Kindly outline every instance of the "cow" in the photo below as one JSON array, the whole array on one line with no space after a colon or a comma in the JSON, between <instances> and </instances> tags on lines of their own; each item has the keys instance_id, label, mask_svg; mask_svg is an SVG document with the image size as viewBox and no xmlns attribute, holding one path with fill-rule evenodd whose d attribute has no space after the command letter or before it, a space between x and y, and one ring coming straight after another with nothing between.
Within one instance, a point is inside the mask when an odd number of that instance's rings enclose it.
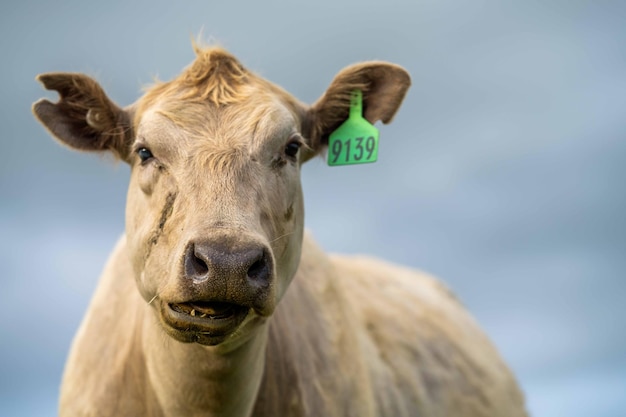
<instances>
[{"instance_id":1,"label":"cow","mask_svg":"<svg viewBox=\"0 0 626 417\"><path fill-rule=\"evenodd\" d=\"M130 165L124 233L111 254L71 348L61 384L60 416L310 416L343 417L526 416L524 398L511 372L470 314L443 284L427 274L366 257L327 255L304 229L304 207L300 176L301 164L327 150L330 134L348 118L352 92L361 91L363 116L371 123L392 121L411 83L409 73L399 65L378 61L361 62L341 70L315 104L307 106L276 85L251 72L224 48L194 44L195 59L180 75L167 82L157 81L133 104L123 108L111 101L96 81L80 73L46 73L36 77L46 89L58 91L58 102L41 99L33 105L33 113L54 138L73 149L111 154Z\"/></svg>"}]
</instances>

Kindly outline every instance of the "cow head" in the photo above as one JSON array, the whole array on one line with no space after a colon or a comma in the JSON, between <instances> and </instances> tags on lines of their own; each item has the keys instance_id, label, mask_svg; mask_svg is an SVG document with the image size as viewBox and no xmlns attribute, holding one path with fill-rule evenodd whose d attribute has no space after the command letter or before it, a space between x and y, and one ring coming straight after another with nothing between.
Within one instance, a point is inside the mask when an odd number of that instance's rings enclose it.
<instances>
[{"instance_id":1,"label":"cow head","mask_svg":"<svg viewBox=\"0 0 626 417\"><path fill-rule=\"evenodd\" d=\"M300 176L300 164L324 150L330 133L347 118L351 90L362 89L364 116L371 122L390 122L411 83L408 74L401 67L383 62L367 62L342 69L319 100L311 106L304 105L278 87L248 71L230 54L219 48L197 49L195 61L174 80L155 84L133 105L122 109L109 100L97 82L82 74L60 73L43 74L38 77L45 87L59 92L60 99L56 104L44 99L34 104L33 111L42 124L62 143L79 150L111 152L131 166L131 175L127 198L126 221L127 249L139 292L154 309L165 331L179 341L214 345L249 334L271 315L298 268L303 236L304 212Z\"/></svg>"}]
</instances>

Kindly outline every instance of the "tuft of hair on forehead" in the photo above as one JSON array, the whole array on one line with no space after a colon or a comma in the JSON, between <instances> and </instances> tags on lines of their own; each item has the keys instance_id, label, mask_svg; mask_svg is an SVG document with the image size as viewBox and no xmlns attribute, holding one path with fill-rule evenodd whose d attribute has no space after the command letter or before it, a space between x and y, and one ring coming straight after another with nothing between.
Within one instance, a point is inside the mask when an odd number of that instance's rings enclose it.
<instances>
[{"instance_id":1,"label":"tuft of hair on forehead","mask_svg":"<svg viewBox=\"0 0 626 417\"><path fill-rule=\"evenodd\" d=\"M196 99L203 101L207 100L216 105L227 104L238 101L240 95L241 87L248 81L248 72L235 57L222 48L217 47L203 48L194 43L196 58L192 65L185 70L177 80L185 92L183 98Z\"/></svg>"},{"instance_id":2,"label":"tuft of hair on forehead","mask_svg":"<svg viewBox=\"0 0 626 417\"><path fill-rule=\"evenodd\" d=\"M141 107L147 107L159 100L165 98L203 103L208 103L218 106L239 102L246 97L244 87L249 81L251 75L234 56L222 48L218 47L201 47L194 42L193 47L197 58L176 78L168 82L157 82L147 90L143 98Z\"/></svg>"}]
</instances>

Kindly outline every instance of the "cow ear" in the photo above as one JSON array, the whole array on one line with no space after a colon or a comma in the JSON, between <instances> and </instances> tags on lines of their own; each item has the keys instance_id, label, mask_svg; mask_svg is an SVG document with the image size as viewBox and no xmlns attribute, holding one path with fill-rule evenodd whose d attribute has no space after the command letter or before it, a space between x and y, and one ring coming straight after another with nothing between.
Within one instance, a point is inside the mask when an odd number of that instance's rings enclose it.
<instances>
[{"instance_id":1,"label":"cow ear","mask_svg":"<svg viewBox=\"0 0 626 417\"><path fill-rule=\"evenodd\" d=\"M56 90L60 96L59 102L55 103L42 99L33 104L32 110L35 116L58 141L74 149L90 151L110 151L119 158L126 159L129 152L130 142L132 138L132 112L128 110L123 110L110 100L97 82L84 74L70 73L48 73L39 75L37 79L49 90Z\"/></svg>"},{"instance_id":2,"label":"cow ear","mask_svg":"<svg viewBox=\"0 0 626 417\"><path fill-rule=\"evenodd\" d=\"M407 71L399 66L391 63L374 61L352 65L339 72L335 77L325 93L310 109L308 118L309 126L308 132L309 146L317 153L327 146L329 135L335 130L348 118L351 92L356 89L362 90L363 99L363 115L372 125L379 120L386 124L390 122L401 104L411 83L410 77Z\"/></svg>"}]
</instances>

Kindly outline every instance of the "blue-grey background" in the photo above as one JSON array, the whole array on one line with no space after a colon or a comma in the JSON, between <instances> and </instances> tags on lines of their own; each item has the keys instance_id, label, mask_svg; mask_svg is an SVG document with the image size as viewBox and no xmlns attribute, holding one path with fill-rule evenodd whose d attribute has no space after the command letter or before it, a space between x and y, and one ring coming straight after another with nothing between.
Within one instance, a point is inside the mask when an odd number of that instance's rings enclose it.
<instances>
[{"instance_id":1,"label":"blue-grey background","mask_svg":"<svg viewBox=\"0 0 626 417\"><path fill-rule=\"evenodd\" d=\"M150 1L18 1L0 5L0 414L4 416L54 416L64 358L110 249L123 230L127 167L108 158L72 152L56 144L30 114L30 104L42 96L56 98L34 82L37 73L49 71L81 71L97 77L113 99L124 106L134 101L155 76L168 80L194 59L190 39L199 33L233 51L244 64L308 102L316 100L340 68L360 60L381 59L403 64L413 76L413 86L393 124L382 127L379 163L357 167L330 168L317 159L303 168L308 227L328 251L372 254L433 272L452 286L488 332L518 376L533 416L626 416L626 192L626 2L620 1L327 1L302 2Z\"/></svg>"}]
</instances>

